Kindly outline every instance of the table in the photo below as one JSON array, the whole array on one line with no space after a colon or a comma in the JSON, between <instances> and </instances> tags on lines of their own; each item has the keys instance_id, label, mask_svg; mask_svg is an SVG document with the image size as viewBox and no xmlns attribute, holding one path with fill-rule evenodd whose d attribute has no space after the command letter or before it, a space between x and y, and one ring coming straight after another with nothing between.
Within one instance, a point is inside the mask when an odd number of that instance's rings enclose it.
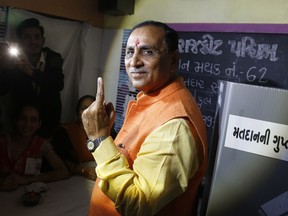
<instances>
[{"instance_id":1,"label":"table","mask_svg":"<svg viewBox=\"0 0 288 216\"><path fill-rule=\"evenodd\" d=\"M61 216L65 215L74 216L87 216L92 191L95 182L87 179L81 176L73 176L68 179L49 183L46 184L48 188L46 192L41 193L42 197L40 202L38 205L31 207L22 205L21 197L24 192L24 187L12 192L0 192L0 202L1 200L0 215L3 216L43 216Z\"/></svg>"}]
</instances>

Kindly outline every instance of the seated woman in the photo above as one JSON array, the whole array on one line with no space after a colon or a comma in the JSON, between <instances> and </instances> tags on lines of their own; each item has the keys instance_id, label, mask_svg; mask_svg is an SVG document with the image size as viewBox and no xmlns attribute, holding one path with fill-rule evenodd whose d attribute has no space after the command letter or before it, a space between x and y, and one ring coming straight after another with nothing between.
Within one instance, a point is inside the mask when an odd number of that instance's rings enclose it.
<instances>
[{"instance_id":1,"label":"seated woman","mask_svg":"<svg viewBox=\"0 0 288 216\"><path fill-rule=\"evenodd\" d=\"M53 149L50 143L44 139L36 135L37 130L40 128L41 124L40 112L36 104L28 103L19 108L15 116L15 132L10 134L0 135L0 191L7 191L16 190L19 186L26 185L36 182L50 182L64 179L69 177L69 173L65 165ZM44 158L51 166L51 171L46 173L41 173L41 165Z\"/></svg>"},{"instance_id":2,"label":"seated woman","mask_svg":"<svg viewBox=\"0 0 288 216\"><path fill-rule=\"evenodd\" d=\"M96 167L95 161L92 155L88 150L86 144L88 139L85 131L83 127L82 118L81 118L83 111L91 105L95 100L95 96L85 95L79 99L76 107L77 119L75 122L72 122L61 125L56 131L54 136L51 142L56 152L63 160L69 170L71 175L81 175L91 180L95 180L96 178L95 165Z\"/></svg>"}]
</instances>

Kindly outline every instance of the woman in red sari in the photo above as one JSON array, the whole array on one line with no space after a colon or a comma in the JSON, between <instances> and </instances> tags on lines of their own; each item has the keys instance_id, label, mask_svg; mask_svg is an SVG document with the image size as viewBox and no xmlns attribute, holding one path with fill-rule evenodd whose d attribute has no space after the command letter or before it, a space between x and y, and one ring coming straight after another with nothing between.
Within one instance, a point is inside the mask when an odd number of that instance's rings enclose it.
<instances>
[{"instance_id":1,"label":"woman in red sari","mask_svg":"<svg viewBox=\"0 0 288 216\"><path fill-rule=\"evenodd\" d=\"M19 186L26 185L36 182L49 182L64 179L69 177L69 172L62 161L55 152L48 141L36 135L37 130L40 128L41 124L40 113L37 104L27 104L21 107L17 113L15 123L15 133L0 135L0 191L8 191L17 189ZM50 164L52 170L45 173L41 173L41 167L43 158Z\"/></svg>"}]
</instances>

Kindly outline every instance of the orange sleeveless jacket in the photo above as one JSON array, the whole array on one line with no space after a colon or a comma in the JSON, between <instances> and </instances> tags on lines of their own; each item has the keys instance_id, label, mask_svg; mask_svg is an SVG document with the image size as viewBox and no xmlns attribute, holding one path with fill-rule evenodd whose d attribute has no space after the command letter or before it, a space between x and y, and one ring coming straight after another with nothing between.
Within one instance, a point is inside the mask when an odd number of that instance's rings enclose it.
<instances>
[{"instance_id":1,"label":"orange sleeveless jacket","mask_svg":"<svg viewBox=\"0 0 288 216\"><path fill-rule=\"evenodd\" d=\"M175 118L184 118L189 119L193 126L191 129L194 136L198 141L196 144L199 151L204 154L199 156L202 160L199 168L192 179L190 179L188 187L185 192L163 208L156 215L161 215L170 216L179 215L183 216L187 215L191 216L196 209L193 203L195 203L198 189L207 167L207 144L206 129L200 110L190 92L184 85L182 79L178 79L156 92L150 95L143 95L140 91L137 101L131 101L128 106L125 120L121 129L114 142L116 145L122 143L127 151L124 152L122 148L119 148L119 151L126 156L131 168L133 163L142 144L148 135L154 130L168 121ZM90 204L89 215L92 216L119 216L120 214L116 210L112 201L102 192L98 186L99 179L97 179L93 191Z\"/></svg>"}]
</instances>

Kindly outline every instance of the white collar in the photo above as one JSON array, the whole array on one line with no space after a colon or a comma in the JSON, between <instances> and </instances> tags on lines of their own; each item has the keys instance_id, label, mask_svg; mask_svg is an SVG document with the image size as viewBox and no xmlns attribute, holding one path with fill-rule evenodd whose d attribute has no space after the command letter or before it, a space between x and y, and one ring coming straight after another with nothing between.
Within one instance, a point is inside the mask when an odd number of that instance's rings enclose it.
<instances>
[{"instance_id":1,"label":"white collar","mask_svg":"<svg viewBox=\"0 0 288 216\"><path fill-rule=\"evenodd\" d=\"M40 58L36 66L36 69L42 71L44 71L46 63L46 54L47 56L46 52L43 52L42 50Z\"/></svg>"}]
</instances>

